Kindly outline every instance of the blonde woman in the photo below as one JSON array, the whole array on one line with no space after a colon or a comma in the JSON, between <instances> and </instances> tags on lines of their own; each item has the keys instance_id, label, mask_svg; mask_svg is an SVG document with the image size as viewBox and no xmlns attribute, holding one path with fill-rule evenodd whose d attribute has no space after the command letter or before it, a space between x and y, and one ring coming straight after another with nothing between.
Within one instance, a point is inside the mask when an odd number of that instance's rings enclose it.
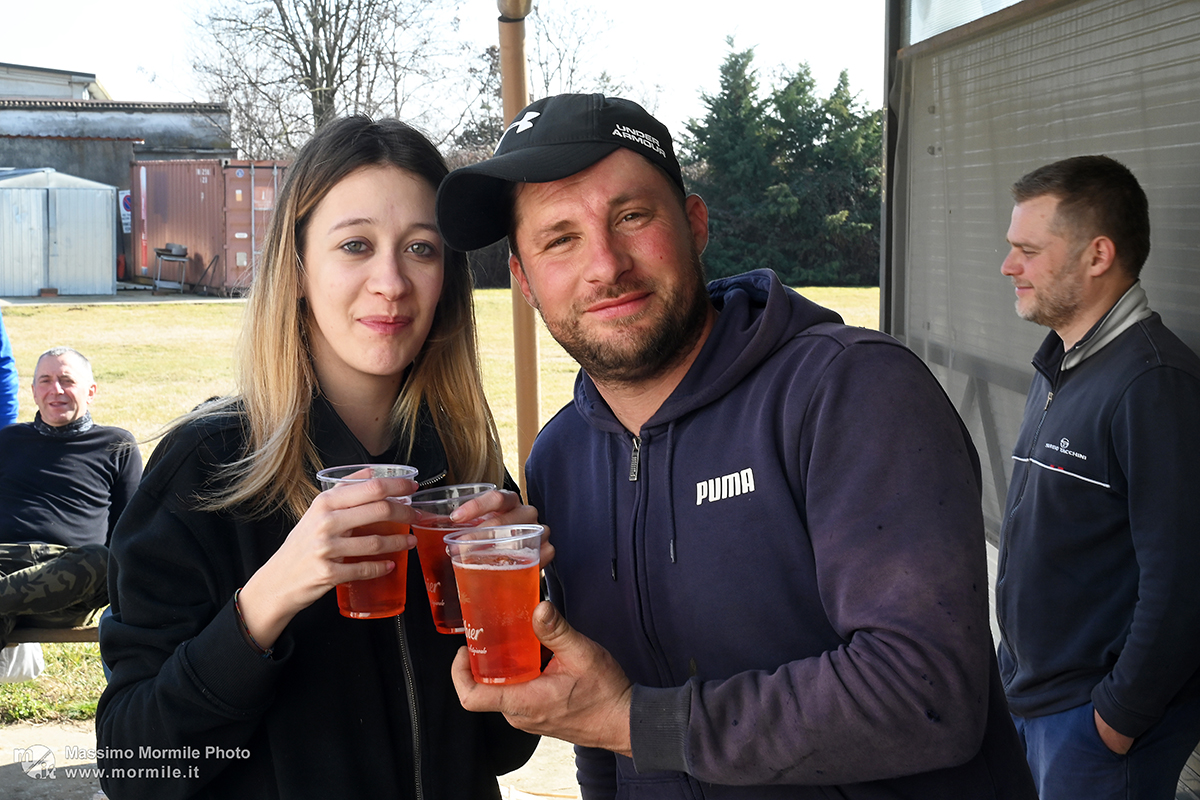
<instances>
[{"instance_id":1,"label":"blonde woman","mask_svg":"<svg viewBox=\"0 0 1200 800\"><path fill-rule=\"evenodd\" d=\"M396 567L384 554L412 547L412 536L349 536L350 529L386 519L407 521L412 510L384 499L417 488L405 478L381 479L319 493L313 474L324 466L372 462L416 465L421 486L483 480L510 486L479 376L469 275L464 255L445 249L434 222L434 197L447 167L427 139L404 123L350 117L320 130L290 167L250 294L238 356L239 396L207 404L177 422L153 454L142 484L113 536L110 572L114 616L103 625L102 652L113 673L96 715L102 783L110 798L497 798L496 776L524 764L537 739L514 730L499 715L467 713L458 703L448 670L463 638L434 632L417 559L408 559L408 604L403 614L386 620L341 617L331 588L346 581L377 577ZM495 513L501 521L535 522L536 512L507 490L482 497L474 513ZM375 556L380 559L346 564L345 556Z\"/></svg>"}]
</instances>

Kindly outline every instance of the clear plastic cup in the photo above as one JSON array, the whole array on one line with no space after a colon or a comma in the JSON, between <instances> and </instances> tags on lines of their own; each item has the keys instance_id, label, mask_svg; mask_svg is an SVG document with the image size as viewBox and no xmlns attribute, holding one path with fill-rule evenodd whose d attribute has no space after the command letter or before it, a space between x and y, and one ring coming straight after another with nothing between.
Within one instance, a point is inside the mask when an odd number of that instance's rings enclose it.
<instances>
[{"instance_id":1,"label":"clear plastic cup","mask_svg":"<svg viewBox=\"0 0 1200 800\"><path fill-rule=\"evenodd\" d=\"M442 633L460 633L465 632L453 568L443 538L447 533L474 526L475 522L458 523L452 522L449 515L460 506L496 488L492 483L473 483L437 487L419 491L411 497L412 506L418 515L412 524L412 533L418 538L417 551L425 583L435 628Z\"/></svg>"},{"instance_id":2,"label":"clear plastic cup","mask_svg":"<svg viewBox=\"0 0 1200 800\"><path fill-rule=\"evenodd\" d=\"M395 616L403 612L405 607L408 550L400 550L392 553L357 557L346 557L345 562L392 560L396 569L378 578L346 582L336 586L339 611L343 616L359 619L366 619ZM359 483L376 478L407 478L415 480L419 470L411 466L390 464L361 464L331 467L316 473L324 491L346 483ZM351 535L406 535L410 532L408 523L384 521L352 529ZM409 503L410 496L388 497L390 502Z\"/></svg>"},{"instance_id":3,"label":"clear plastic cup","mask_svg":"<svg viewBox=\"0 0 1200 800\"><path fill-rule=\"evenodd\" d=\"M464 622L472 674L477 682L491 684L517 683L531 680L540 674L540 643L532 629L532 613L540 598L540 544L544 527L540 525L507 525L463 529L446 535L444 539L453 565Z\"/></svg>"}]
</instances>

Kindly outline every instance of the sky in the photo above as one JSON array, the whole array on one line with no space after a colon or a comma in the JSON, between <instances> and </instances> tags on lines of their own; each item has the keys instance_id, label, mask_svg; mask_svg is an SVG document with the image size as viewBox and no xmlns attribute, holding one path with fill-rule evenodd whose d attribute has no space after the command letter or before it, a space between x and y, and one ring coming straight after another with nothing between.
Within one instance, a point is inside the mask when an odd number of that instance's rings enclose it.
<instances>
[{"instance_id":1,"label":"sky","mask_svg":"<svg viewBox=\"0 0 1200 800\"><path fill-rule=\"evenodd\" d=\"M611 23L601 42L599 66L614 75L649 86L661 87L654 112L674 133L689 119L704 116L701 92L715 93L719 87L719 68L729 51L725 38L733 36L737 50L753 47L761 86L769 86L776 68L793 69L807 61L822 97L833 88L842 69L849 70L850 86L870 109L881 106L883 93L884 0L722 0L642 0L632 3L597 3ZM191 76L188 57L194 42L204 34L193 22L194 9L206 0L170 0L139 4L99 0L6 0L3 15L6 34L0 42L0 62L93 73L114 99L150 101L207 101ZM495 0L462 0L463 33L482 48L497 41L497 6ZM541 4L583 5L587 0L540 0Z\"/></svg>"}]
</instances>

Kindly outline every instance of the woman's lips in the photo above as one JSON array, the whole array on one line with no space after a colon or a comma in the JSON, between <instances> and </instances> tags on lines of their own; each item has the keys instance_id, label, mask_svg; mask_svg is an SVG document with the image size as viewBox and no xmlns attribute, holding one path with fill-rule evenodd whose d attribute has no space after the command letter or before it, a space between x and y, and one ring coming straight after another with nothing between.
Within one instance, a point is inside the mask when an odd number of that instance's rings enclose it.
<instances>
[{"instance_id":1,"label":"woman's lips","mask_svg":"<svg viewBox=\"0 0 1200 800\"><path fill-rule=\"evenodd\" d=\"M392 335L400 332L411 325L412 321L411 317L403 316L367 316L359 319L359 322L374 332L385 335Z\"/></svg>"}]
</instances>

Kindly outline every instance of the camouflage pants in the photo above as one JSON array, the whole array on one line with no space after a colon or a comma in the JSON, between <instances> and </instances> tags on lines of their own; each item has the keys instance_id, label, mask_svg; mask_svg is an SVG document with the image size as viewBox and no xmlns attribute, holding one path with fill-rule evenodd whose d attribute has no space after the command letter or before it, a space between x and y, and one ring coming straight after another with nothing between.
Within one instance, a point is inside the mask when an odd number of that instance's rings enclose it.
<instances>
[{"instance_id":1,"label":"camouflage pants","mask_svg":"<svg viewBox=\"0 0 1200 800\"><path fill-rule=\"evenodd\" d=\"M107 605L107 548L102 545L74 547L37 543L0 544L0 647L14 627L71 627L83 624L100 608Z\"/></svg>"}]
</instances>

